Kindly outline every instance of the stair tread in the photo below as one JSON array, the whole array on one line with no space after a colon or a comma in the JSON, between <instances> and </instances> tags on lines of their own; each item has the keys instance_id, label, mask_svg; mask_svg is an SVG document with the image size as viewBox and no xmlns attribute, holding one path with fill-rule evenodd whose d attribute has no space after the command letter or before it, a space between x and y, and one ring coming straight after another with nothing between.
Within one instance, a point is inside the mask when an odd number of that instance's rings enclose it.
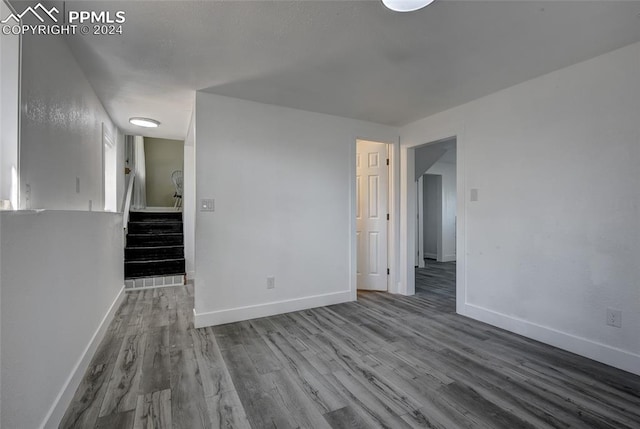
<instances>
[{"instance_id":1,"label":"stair tread","mask_svg":"<svg viewBox=\"0 0 640 429\"><path fill-rule=\"evenodd\" d=\"M149 224L153 225L162 224L183 224L182 220L178 220L170 219L172 220L161 221L163 222L155 221L130 221L127 223L132 224Z\"/></svg>"},{"instance_id":2,"label":"stair tread","mask_svg":"<svg viewBox=\"0 0 640 429\"><path fill-rule=\"evenodd\" d=\"M168 235L181 235L184 233L182 232L150 232L148 233L129 233L126 235L131 236L149 236Z\"/></svg>"},{"instance_id":3,"label":"stair tread","mask_svg":"<svg viewBox=\"0 0 640 429\"><path fill-rule=\"evenodd\" d=\"M137 263L141 264L152 263L163 263L180 261L184 261L186 259L184 258L168 258L166 259L162 259L142 260L131 260L125 261L125 264L130 263Z\"/></svg>"},{"instance_id":4,"label":"stair tread","mask_svg":"<svg viewBox=\"0 0 640 429\"><path fill-rule=\"evenodd\" d=\"M145 249L155 249L153 250L162 249L167 249L184 248L184 244L176 244L172 245L168 245L148 246L139 246L135 247L126 246L125 249L138 249L136 250Z\"/></svg>"},{"instance_id":5,"label":"stair tread","mask_svg":"<svg viewBox=\"0 0 640 429\"><path fill-rule=\"evenodd\" d=\"M132 276L126 277L123 279L127 280L148 279L156 277L162 277L179 276L183 276L187 273L183 273L181 272L179 273L170 273L162 274L155 276L150 275L138 276Z\"/></svg>"}]
</instances>

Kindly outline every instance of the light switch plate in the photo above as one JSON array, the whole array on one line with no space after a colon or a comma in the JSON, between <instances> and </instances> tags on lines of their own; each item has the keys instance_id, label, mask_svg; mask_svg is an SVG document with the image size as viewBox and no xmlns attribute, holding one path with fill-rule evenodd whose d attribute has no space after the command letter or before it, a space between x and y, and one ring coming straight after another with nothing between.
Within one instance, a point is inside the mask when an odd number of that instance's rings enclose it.
<instances>
[{"instance_id":1,"label":"light switch plate","mask_svg":"<svg viewBox=\"0 0 640 429\"><path fill-rule=\"evenodd\" d=\"M470 201L473 202L479 201L478 200L478 189L471 189L470 192Z\"/></svg>"},{"instance_id":2,"label":"light switch plate","mask_svg":"<svg viewBox=\"0 0 640 429\"><path fill-rule=\"evenodd\" d=\"M200 210L203 211L214 211L215 209L214 203L214 199L201 199Z\"/></svg>"}]
</instances>

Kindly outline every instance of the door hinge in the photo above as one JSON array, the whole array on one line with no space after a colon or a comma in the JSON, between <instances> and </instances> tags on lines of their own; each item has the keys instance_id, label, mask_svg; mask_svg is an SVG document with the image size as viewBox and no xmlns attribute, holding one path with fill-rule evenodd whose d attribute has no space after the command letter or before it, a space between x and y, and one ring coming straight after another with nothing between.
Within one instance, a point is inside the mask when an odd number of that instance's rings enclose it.
<instances>
[{"instance_id":1,"label":"door hinge","mask_svg":"<svg viewBox=\"0 0 640 429\"><path fill-rule=\"evenodd\" d=\"M387 275L390 275L390 270L391 269L387 268Z\"/></svg>"},{"instance_id":2,"label":"door hinge","mask_svg":"<svg viewBox=\"0 0 640 429\"><path fill-rule=\"evenodd\" d=\"M387 157L386 162L387 167L389 164L389 160Z\"/></svg>"},{"instance_id":3,"label":"door hinge","mask_svg":"<svg viewBox=\"0 0 640 429\"><path fill-rule=\"evenodd\" d=\"M390 219L390 215L388 213L386 216L387 221L391 220Z\"/></svg>"}]
</instances>

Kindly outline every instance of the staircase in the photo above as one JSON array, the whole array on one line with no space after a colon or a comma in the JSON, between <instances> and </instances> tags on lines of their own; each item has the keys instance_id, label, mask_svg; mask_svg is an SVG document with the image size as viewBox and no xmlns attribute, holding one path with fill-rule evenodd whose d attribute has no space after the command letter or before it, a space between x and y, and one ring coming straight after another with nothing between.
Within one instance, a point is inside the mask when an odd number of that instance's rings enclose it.
<instances>
[{"instance_id":1,"label":"staircase","mask_svg":"<svg viewBox=\"0 0 640 429\"><path fill-rule=\"evenodd\" d=\"M126 240L125 255L125 280L172 276L185 276L185 267L182 212L135 212L131 211L129 217L128 228Z\"/></svg>"}]
</instances>

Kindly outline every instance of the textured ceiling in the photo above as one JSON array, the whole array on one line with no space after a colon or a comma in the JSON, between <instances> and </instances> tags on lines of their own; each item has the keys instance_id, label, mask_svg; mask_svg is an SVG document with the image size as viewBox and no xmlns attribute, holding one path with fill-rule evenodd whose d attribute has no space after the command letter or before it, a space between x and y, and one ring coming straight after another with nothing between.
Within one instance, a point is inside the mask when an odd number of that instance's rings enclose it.
<instances>
[{"instance_id":1,"label":"textured ceiling","mask_svg":"<svg viewBox=\"0 0 640 429\"><path fill-rule=\"evenodd\" d=\"M88 36L68 38L72 50L112 118L125 132L140 133L140 129L127 124L130 116L148 116L160 120L163 126L145 135L184 139L196 90L267 103L399 126L532 78L640 40L640 1L439 1L418 12L402 14L389 11L378 1L222 1L193 2L183 1L73 2L73 7L94 10L126 10L122 36Z\"/></svg>"}]
</instances>

